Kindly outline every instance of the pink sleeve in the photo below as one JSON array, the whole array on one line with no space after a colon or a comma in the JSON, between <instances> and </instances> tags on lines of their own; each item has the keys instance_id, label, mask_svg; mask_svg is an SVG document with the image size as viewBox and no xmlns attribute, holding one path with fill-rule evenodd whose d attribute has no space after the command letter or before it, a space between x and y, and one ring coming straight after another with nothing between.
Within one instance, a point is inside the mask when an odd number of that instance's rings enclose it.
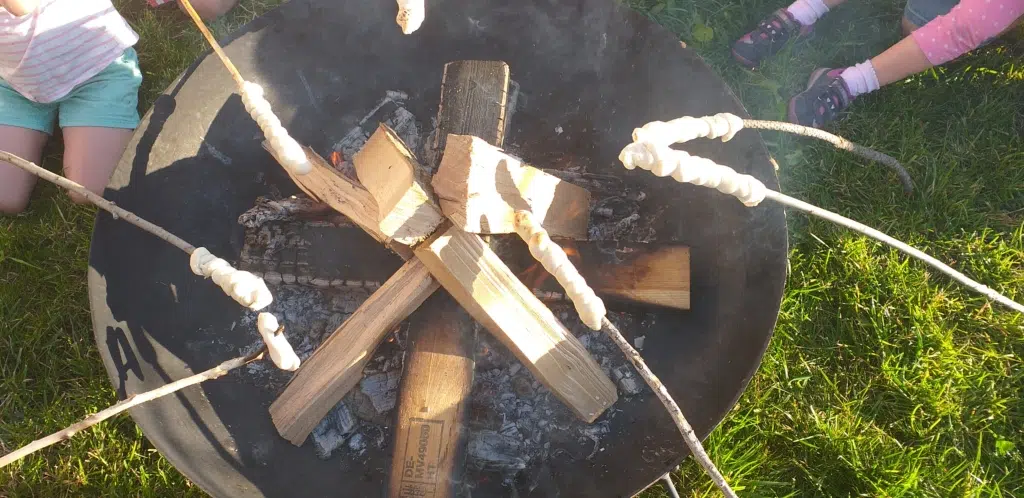
<instances>
[{"instance_id":1,"label":"pink sleeve","mask_svg":"<svg viewBox=\"0 0 1024 498\"><path fill-rule=\"evenodd\" d=\"M913 37L933 65L939 65L954 59L978 47L983 43L1001 33L1024 14L1024 0L963 0L947 14L937 17L912 33Z\"/></svg>"}]
</instances>

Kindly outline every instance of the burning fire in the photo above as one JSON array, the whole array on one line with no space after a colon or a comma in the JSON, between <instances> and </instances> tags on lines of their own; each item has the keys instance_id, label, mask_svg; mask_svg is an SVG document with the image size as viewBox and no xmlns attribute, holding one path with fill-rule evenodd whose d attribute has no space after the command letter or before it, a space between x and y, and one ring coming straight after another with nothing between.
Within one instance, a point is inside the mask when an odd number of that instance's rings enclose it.
<instances>
[{"instance_id":1,"label":"burning fire","mask_svg":"<svg viewBox=\"0 0 1024 498\"><path fill-rule=\"evenodd\" d=\"M332 151L329 156L329 160L332 166L337 167L344 162L344 157L340 151Z\"/></svg>"},{"instance_id":2,"label":"burning fire","mask_svg":"<svg viewBox=\"0 0 1024 498\"><path fill-rule=\"evenodd\" d=\"M520 280L530 289L540 289L542 286L551 276L543 267L539 262L535 262L520 274ZM580 267L580 254L574 241L568 240L563 243L562 248L574 266Z\"/></svg>"}]
</instances>

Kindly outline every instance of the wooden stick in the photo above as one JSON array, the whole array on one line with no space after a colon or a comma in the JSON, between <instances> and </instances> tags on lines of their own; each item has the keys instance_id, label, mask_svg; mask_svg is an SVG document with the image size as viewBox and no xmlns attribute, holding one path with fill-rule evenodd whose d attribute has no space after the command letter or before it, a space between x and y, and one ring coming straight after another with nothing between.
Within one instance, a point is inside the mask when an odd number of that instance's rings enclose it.
<instances>
[{"instance_id":1,"label":"wooden stick","mask_svg":"<svg viewBox=\"0 0 1024 498\"><path fill-rule=\"evenodd\" d=\"M302 445L308 435L323 418L361 379L363 368L380 342L403 320L440 286L420 260L411 259L365 301L348 319L344 321L302 366L270 407L270 413L274 424L281 436L298 446Z\"/></svg>"},{"instance_id":2,"label":"wooden stick","mask_svg":"<svg viewBox=\"0 0 1024 498\"><path fill-rule=\"evenodd\" d=\"M0 151L0 161L6 162L47 181L80 195L99 208L109 213L116 219L121 219L167 242L188 254L194 253L195 247L179 237L174 235L162 228L120 207L87 189L83 186L64 177L51 172L38 166L31 162L7 152Z\"/></svg>"},{"instance_id":3,"label":"wooden stick","mask_svg":"<svg viewBox=\"0 0 1024 498\"><path fill-rule=\"evenodd\" d=\"M850 141L844 138L819 129L809 127L786 122L744 119L743 123L745 127L752 129L776 131L784 132L807 137L815 138L826 142L838 149L847 151L864 158L878 162L891 169L898 177L907 195L913 192L913 179L899 161L890 156L870 148Z\"/></svg>"},{"instance_id":4,"label":"wooden stick","mask_svg":"<svg viewBox=\"0 0 1024 498\"><path fill-rule=\"evenodd\" d=\"M616 344L637 370L645 381L652 389L666 408L683 437L693 456L704 469L726 497L735 498L736 495L705 451L699 439L667 389L645 363L640 353L636 351L622 335L618 328L605 317L602 321L603 327L606 333Z\"/></svg>"},{"instance_id":5,"label":"wooden stick","mask_svg":"<svg viewBox=\"0 0 1024 498\"><path fill-rule=\"evenodd\" d=\"M531 254L549 271L553 273L574 303L582 321L589 327L596 330L603 329L627 357L663 403L679 429L692 453L726 496L735 496L724 479L710 460L688 422L665 387L647 366L640 355L625 339L614 324L608 320L603 303L598 299L571 263L562 249L551 241L546 231L533 218L528 211L516 212L516 229L521 238L529 245Z\"/></svg>"},{"instance_id":6,"label":"wooden stick","mask_svg":"<svg viewBox=\"0 0 1024 498\"><path fill-rule=\"evenodd\" d=\"M221 377L232 370L245 365L264 356L265 348L249 355L226 361L208 370L165 385L153 390L133 395L62 430L40 439L0 457L0 469L44 448L69 439L78 433L99 423L134 407L199 383Z\"/></svg>"},{"instance_id":7,"label":"wooden stick","mask_svg":"<svg viewBox=\"0 0 1024 498\"><path fill-rule=\"evenodd\" d=\"M180 0L183 7L190 16L200 31L206 39L220 59L229 73L230 73L240 90L244 87L245 82L240 73L230 60L198 14L192 6L189 0Z\"/></svg>"}]
</instances>

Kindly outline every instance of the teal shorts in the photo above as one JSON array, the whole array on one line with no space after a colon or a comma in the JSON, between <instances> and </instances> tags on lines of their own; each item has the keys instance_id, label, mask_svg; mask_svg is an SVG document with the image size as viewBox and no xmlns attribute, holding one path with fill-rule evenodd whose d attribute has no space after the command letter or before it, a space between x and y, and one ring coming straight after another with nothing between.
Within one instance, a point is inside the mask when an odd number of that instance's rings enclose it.
<instances>
[{"instance_id":1,"label":"teal shorts","mask_svg":"<svg viewBox=\"0 0 1024 498\"><path fill-rule=\"evenodd\" d=\"M129 47L121 56L96 75L76 87L67 95L56 101L44 104L30 101L0 78L0 125L5 125L35 130L52 135L55 121L59 120L59 127L98 127L135 129L141 120L138 111L138 94L142 79L136 51Z\"/></svg>"}]
</instances>

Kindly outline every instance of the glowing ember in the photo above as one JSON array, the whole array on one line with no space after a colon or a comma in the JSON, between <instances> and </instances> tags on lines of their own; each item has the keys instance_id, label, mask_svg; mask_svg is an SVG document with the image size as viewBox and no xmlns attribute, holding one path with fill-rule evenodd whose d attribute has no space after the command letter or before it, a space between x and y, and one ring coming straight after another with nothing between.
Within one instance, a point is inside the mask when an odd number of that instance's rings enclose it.
<instances>
[{"instance_id":1,"label":"glowing ember","mask_svg":"<svg viewBox=\"0 0 1024 498\"><path fill-rule=\"evenodd\" d=\"M337 167L344 162L344 157L340 151L332 151L329 157L329 160L333 167Z\"/></svg>"}]
</instances>

